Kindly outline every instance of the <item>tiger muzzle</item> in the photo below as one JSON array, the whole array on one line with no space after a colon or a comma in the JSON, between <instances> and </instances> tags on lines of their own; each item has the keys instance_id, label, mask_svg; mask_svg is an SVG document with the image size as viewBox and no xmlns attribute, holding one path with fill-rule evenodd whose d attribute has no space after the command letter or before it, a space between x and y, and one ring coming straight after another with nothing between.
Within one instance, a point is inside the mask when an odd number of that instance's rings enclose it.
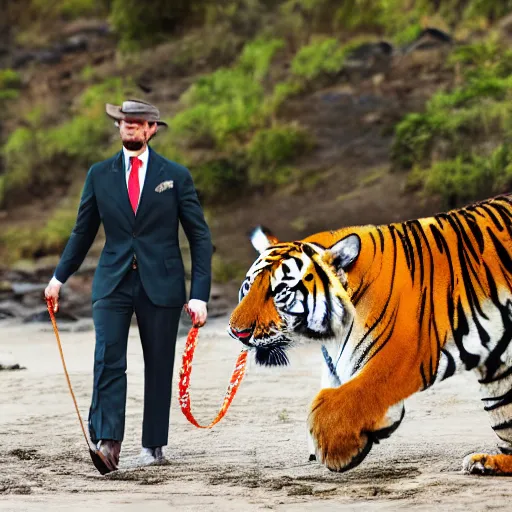
<instances>
[{"instance_id":1,"label":"tiger muzzle","mask_svg":"<svg viewBox=\"0 0 512 512\"><path fill-rule=\"evenodd\" d=\"M230 326L229 331L228 331L231 336L232 337L237 340L241 342L245 345L249 347L250 347L254 346L249 342L252 337L254 329L250 328L251 329L238 330Z\"/></svg>"}]
</instances>

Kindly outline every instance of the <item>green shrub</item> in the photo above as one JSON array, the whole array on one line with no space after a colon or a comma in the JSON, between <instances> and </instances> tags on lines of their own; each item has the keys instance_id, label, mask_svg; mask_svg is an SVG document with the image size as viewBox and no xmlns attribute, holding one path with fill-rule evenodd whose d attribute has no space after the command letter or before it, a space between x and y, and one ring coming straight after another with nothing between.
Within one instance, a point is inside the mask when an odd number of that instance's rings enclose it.
<instances>
[{"instance_id":1,"label":"green shrub","mask_svg":"<svg viewBox=\"0 0 512 512\"><path fill-rule=\"evenodd\" d=\"M194 183L200 194L202 199L205 204L215 200L228 200L233 199L234 194L239 194L243 188L247 186L247 178L245 169L239 162L237 166L236 158L226 159L220 159L208 161L191 167L192 173L194 179Z\"/></svg>"},{"instance_id":2,"label":"green shrub","mask_svg":"<svg viewBox=\"0 0 512 512\"><path fill-rule=\"evenodd\" d=\"M68 121L53 127L49 126L52 122L41 108L34 109L24 121L25 126L15 129L8 137L2 151L6 170L2 178L0 204L4 204L9 194L26 191L39 196L47 185L61 181L69 182L72 176L70 169L87 167L104 156L103 150L109 143L109 134L114 133L113 122L105 115L105 102L120 103L129 87L120 79L115 78L86 89L78 99L74 116Z\"/></svg>"},{"instance_id":3,"label":"green shrub","mask_svg":"<svg viewBox=\"0 0 512 512\"><path fill-rule=\"evenodd\" d=\"M449 60L449 65L462 67L462 85L452 90L435 94L426 105L425 112L408 114L396 127L395 137L392 148L392 158L395 168L413 169L408 178L409 188L423 189L427 194L440 195L448 206L490 195L504 190L512 184L511 150L508 144L502 144L503 140L509 141L512 133L512 53L492 35L487 40L459 47L453 51Z\"/></svg>"},{"instance_id":4,"label":"green shrub","mask_svg":"<svg viewBox=\"0 0 512 512\"><path fill-rule=\"evenodd\" d=\"M429 170L420 171L424 189L428 194L439 195L447 206L451 207L479 198L487 197L509 190L512 185L512 146L505 144L500 146L489 156L473 156L466 158L459 156L451 160L435 162Z\"/></svg>"},{"instance_id":5,"label":"green shrub","mask_svg":"<svg viewBox=\"0 0 512 512\"><path fill-rule=\"evenodd\" d=\"M23 190L29 187L36 193L54 180L51 169L45 168L42 164L43 159L40 153L45 144L45 132L43 128L43 110L36 108L26 116L25 122L26 126L15 129L8 137L2 151L4 161L5 173L0 177L1 181L0 192L0 205L5 206L10 195L14 192Z\"/></svg>"},{"instance_id":6,"label":"green shrub","mask_svg":"<svg viewBox=\"0 0 512 512\"><path fill-rule=\"evenodd\" d=\"M42 227L32 227L10 228L0 232L0 245L2 248L1 255L8 263L12 263L21 259L32 259L50 254L58 254L62 252L74 226L76 218L79 201L79 194L72 193L70 198L65 199L54 211Z\"/></svg>"},{"instance_id":7,"label":"green shrub","mask_svg":"<svg viewBox=\"0 0 512 512\"><path fill-rule=\"evenodd\" d=\"M250 76L237 69L220 69L214 73L202 78L192 86L183 98L184 103L190 106L176 115L172 122L172 130L177 136L186 138L193 144L212 145L220 149L226 146L230 137L243 133L250 129L256 121L256 116L260 110L264 95L262 86Z\"/></svg>"},{"instance_id":8,"label":"green shrub","mask_svg":"<svg viewBox=\"0 0 512 512\"><path fill-rule=\"evenodd\" d=\"M263 80L266 76L273 58L278 50L284 48L284 41L281 39L272 39L268 40L262 39L257 39L245 45L238 62L238 66L241 70L259 81Z\"/></svg>"},{"instance_id":9,"label":"green shrub","mask_svg":"<svg viewBox=\"0 0 512 512\"><path fill-rule=\"evenodd\" d=\"M250 165L262 168L266 168L270 170L290 160L294 157L303 153L311 145L305 130L294 124L288 125L277 125L270 128L261 129L256 132L248 146L247 153Z\"/></svg>"},{"instance_id":10,"label":"green shrub","mask_svg":"<svg viewBox=\"0 0 512 512\"><path fill-rule=\"evenodd\" d=\"M228 30L226 26L217 26L209 28L205 27L197 31L192 31L184 36L179 40L172 43L173 49L170 56L171 69L176 73L189 74L193 73L196 69L205 67L210 68L214 68L231 64L238 55L243 44L243 39L235 34ZM152 68L155 65L150 62Z\"/></svg>"},{"instance_id":11,"label":"green shrub","mask_svg":"<svg viewBox=\"0 0 512 512\"><path fill-rule=\"evenodd\" d=\"M109 133L114 133L112 120L105 115L105 102L120 104L132 88L120 78L111 78L102 83L88 87L79 98L73 116L70 120L47 131L45 138L45 146L42 150L48 160L55 159L63 155L82 166L88 166L102 157L102 149L108 140Z\"/></svg>"},{"instance_id":12,"label":"green shrub","mask_svg":"<svg viewBox=\"0 0 512 512\"><path fill-rule=\"evenodd\" d=\"M310 149L312 144L305 130L295 125L278 125L273 127L257 131L248 146L247 151L247 157L249 169L249 183L254 186L269 184L280 185L288 182L293 174L293 170L289 168L286 164Z\"/></svg>"},{"instance_id":13,"label":"green shrub","mask_svg":"<svg viewBox=\"0 0 512 512\"><path fill-rule=\"evenodd\" d=\"M423 29L421 25L413 22L401 30L397 31L393 36L393 41L396 45L401 46L405 46L415 41L420 35Z\"/></svg>"},{"instance_id":14,"label":"green shrub","mask_svg":"<svg viewBox=\"0 0 512 512\"><path fill-rule=\"evenodd\" d=\"M314 42L306 46L302 47L292 60L291 67L292 73L297 76L311 81L323 75L333 76L339 73L343 67L346 54L339 42L335 38L331 38Z\"/></svg>"},{"instance_id":15,"label":"green shrub","mask_svg":"<svg viewBox=\"0 0 512 512\"><path fill-rule=\"evenodd\" d=\"M213 146L219 149L223 149L238 136L247 132L262 121L263 113L264 88L261 81L267 74L271 61L278 49L283 46L283 41L273 39L268 41L256 40L246 45L236 65L231 68L222 68L197 80L183 95L181 100L187 108L176 115L172 122L172 129L174 134L194 145Z\"/></svg>"},{"instance_id":16,"label":"green shrub","mask_svg":"<svg viewBox=\"0 0 512 512\"><path fill-rule=\"evenodd\" d=\"M2 69L0 72L0 90L9 89L17 89L21 87L21 77L19 73L14 70L10 69Z\"/></svg>"},{"instance_id":17,"label":"green shrub","mask_svg":"<svg viewBox=\"0 0 512 512\"><path fill-rule=\"evenodd\" d=\"M407 115L397 126L391 152L391 157L395 167L403 169L410 169L417 163L424 163L429 157L433 142L434 134L430 125L430 119L428 114L412 113Z\"/></svg>"},{"instance_id":18,"label":"green shrub","mask_svg":"<svg viewBox=\"0 0 512 512\"><path fill-rule=\"evenodd\" d=\"M0 101L5 101L15 99L19 97L19 90L21 86L21 78L18 72L11 69L4 69L0 71Z\"/></svg>"},{"instance_id":19,"label":"green shrub","mask_svg":"<svg viewBox=\"0 0 512 512\"><path fill-rule=\"evenodd\" d=\"M263 110L267 116L274 116L278 111L282 104L288 99L299 94L304 90L304 86L300 81L291 79L291 80L285 82L277 83L271 95L266 96L263 108Z\"/></svg>"},{"instance_id":20,"label":"green shrub","mask_svg":"<svg viewBox=\"0 0 512 512\"><path fill-rule=\"evenodd\" d=\"M415 165L423 167L430 164L432 151L441 144L445 147L443 157L452 158L459 154L472 152L478 144L494 133L509 133L512 128L512 77L508 76L504 78L493 73L469 74L464 85L448 92L436 93L428 102L424 113L410 113L397 125L391 155L396 168L410 168Z\"/></svg>"},{"instance_id":21,"label":"green shrub","mask_svg":"<svg viewBox=\"0 0 512 512\"><path fill-rule=\"evenodd\" d=\"M481 16L493 20L497 19L509 13L512 9L512 0L470 0L467 5L464 11L464 17L469 18Z\"/></svg>"},{"instance_id":22,"label":"green shrub","mask_svg":"<svg viewBox=\"0 0 512 512\"><path fill-rule=\"evenodd\" d=\"M38 15L47 18L63 17L68 19L72 19L84 16L103 16L107 14L110 1L108 0L31 0L31 7Z\"/></svg>"},{"instance_id":23,"label":"green shrub","mask_svg":"<svg viewBox=\"0 0 512 512\"><path fill-rule=\"evenodd\" d=\"M189 1L183 0L155 0L150 3L137 0L112 0L110 16L110 21L120 40L119 47L125 51L132 51L160 40L164 34L172 32L180 22L187 18L190 13Z\"/></svg>"}]
</instances>

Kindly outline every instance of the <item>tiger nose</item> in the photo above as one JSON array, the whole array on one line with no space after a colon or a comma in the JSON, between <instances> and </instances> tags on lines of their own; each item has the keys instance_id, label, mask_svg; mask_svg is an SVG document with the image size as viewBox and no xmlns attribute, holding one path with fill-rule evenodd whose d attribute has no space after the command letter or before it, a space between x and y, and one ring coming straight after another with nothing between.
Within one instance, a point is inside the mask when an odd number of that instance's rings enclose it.
<instances>
[{"instance_id":1,"label":"tiger nose","mask_svg":"<svg viewBox=\"0 0 512 512\"><path fill-rule=\"evenodd\" d=\"M240 341L245 344L247 344L246 342L250 339L253 333L253 329L252 328L240 330L234 328L230 326L230 331L231 335Z\"/></svg>"}]
</instances>

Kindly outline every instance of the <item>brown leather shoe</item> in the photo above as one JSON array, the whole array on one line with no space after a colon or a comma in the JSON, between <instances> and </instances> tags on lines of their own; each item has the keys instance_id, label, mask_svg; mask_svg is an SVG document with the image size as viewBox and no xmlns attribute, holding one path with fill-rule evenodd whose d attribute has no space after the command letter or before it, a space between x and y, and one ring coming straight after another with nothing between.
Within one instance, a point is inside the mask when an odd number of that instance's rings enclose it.
<instances>
[{"instance_id":1,"label":"brown leather shoe","mask_svg":"<svg viewBox=\"0 0 512 512\"><path fill-rule=\"evenodd\" d=\"M118 469L119 459L121 448L121 442L113 440L100 440L94 453L91 449L91 457L95 466L100 472L102 475Z\"/></svg>"}]
</instances>

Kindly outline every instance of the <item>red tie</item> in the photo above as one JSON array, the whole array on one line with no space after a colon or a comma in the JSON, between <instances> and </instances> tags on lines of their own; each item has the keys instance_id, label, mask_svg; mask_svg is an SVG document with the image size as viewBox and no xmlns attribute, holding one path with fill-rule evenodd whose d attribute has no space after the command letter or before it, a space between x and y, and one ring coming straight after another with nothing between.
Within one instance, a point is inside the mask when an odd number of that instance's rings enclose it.
<instances>
[{"instance_id":1,"label":"red tie","mask_svg":"<svg viewBox=\"0 0 512 512\"><path fill-rule=\"evenodd\" d=\"M136 157L130 157L131 163L131 169L128 181L128 193L131 205L135 214L137 209L139 198L140 193L139 176L139 169L142 163L142 161Z\"/></svg>"}]
</instances>

